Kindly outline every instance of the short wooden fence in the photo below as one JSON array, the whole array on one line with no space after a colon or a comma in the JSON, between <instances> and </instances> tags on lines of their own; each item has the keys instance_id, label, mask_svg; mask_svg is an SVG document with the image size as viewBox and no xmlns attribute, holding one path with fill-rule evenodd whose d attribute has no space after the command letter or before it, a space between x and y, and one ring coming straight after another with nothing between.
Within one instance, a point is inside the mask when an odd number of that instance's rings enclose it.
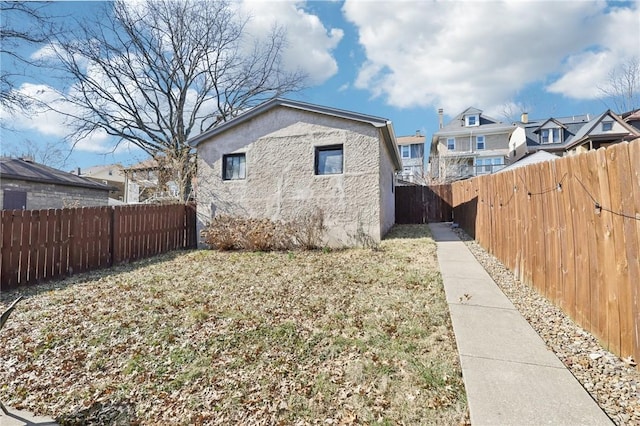
<instances>
[{"instance_id":1,"label":"short wooden fence","mask_svg":"<svg viewBox=\"0 0 640 426\"><path fill-rule=\"evenodd\" d=\"M452 203L455 220L488 251L496 256L523 282L532 286L599 339L613 352L624 357L633 356L637 362L640 357L640 139L630 143L619 143L608 148L463 181L452 184Z\"/></svg>"},{"instance_id":2,"label":"short wooden fence","mask_svg":"<svg viewBox=\"0 0 640 426\"><path fill-rule=\"evenodd\" d=\"M0 244L0 291L8 291L19 286L40 283L48 280L145 258L176 249L197 247L195 206L177 204L173 205L143 205L45 210L2 210L0 219L2 232Z\"/></svg>"}]
</instances>

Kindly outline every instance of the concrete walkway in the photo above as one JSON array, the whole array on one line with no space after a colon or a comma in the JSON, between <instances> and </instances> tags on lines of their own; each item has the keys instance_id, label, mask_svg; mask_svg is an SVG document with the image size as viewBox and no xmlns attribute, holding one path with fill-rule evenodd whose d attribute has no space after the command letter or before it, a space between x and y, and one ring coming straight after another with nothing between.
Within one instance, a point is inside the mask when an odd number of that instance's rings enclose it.
<instances>
[{"instance_id":1,"label":"concrete walkway","mask_svg":"<svg viewBox=\"0 0 640 426\"><path fill-rule=\"evenodd\" d=\"M428 225L437 244L437 254L458 347L472 425L613 425L608 417L521 315L446 222Z\"/></svg>"},{"instance_id":2,"label":"concrete walkway","mask_svg":"<svg viewBox=\"0 0 640 426\"><path fill-rule=\"evenodd\" d=\"M58 424L52 419L47 417L35 416L28 412L14 409L10 407L6 407L9 412L9 416L0 411L0 426L54 426Z\"/></svg>"}]
</instances>

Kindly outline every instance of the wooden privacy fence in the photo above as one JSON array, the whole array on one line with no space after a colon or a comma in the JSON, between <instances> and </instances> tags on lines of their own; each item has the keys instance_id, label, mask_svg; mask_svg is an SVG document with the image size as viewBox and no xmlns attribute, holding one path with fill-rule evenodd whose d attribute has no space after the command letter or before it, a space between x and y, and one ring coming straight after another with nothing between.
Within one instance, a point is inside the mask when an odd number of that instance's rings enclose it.
<instances>
[{"instance_id":1,"label":"wooden privacy fence","mask_svg":"<svg viewBox=\"0 0 640 426\"><path fill-rule=\"evenodd\" d=\"M452 217L451 198L451 185L435 185L433 186L400 186L396 187L395 198L395 209L396 223L401 224L420 224L432 222L437 222L450 221Z\"/></svg>"},{"instance_id":2,"label":"wooden privacy fence","mask_svg":"<svg viewBox=\"0 0 640 426\"><path fill-rule=\"evenodd\" d=\"M603 149L452 184L452 199L455 220L485 248L503 262L523 282L531 285L620 356L640 358L640 139L630 143L622 143Z\"/></svg>"},{"instance_id":3,"label":"wooden privacy fence","mask_svg":"<svg viewBox=\"0 0 640 426\"><path fill-rule=\"evenodd\" d=\"M48 280L149 257L175 249L196 247L195 207L186 205L135 205L130 206L81 208L48 210L2 210L1 215L2 237L0 243L0 291L6 291L22 285L39 283Z\"/></svg>"}]
</instances>

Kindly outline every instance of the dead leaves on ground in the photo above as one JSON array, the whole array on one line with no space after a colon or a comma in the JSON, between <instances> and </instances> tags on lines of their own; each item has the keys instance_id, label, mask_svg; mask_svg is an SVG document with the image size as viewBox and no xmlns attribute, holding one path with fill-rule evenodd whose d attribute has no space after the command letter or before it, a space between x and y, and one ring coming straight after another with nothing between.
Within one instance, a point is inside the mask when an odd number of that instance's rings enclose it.
<instances>
[{"instance_id":1,"label":"dead leaves on ground","mask_svg":"<svg viewBox=\"0 0 640 426\"><path fill-rule=\"evenodd\" d=\"M377 251L359 249L330 252L251 253L200 251L177 254L44 286L28 295L0 335L0 398L10 404L65 419L113 416L123 422L149 424L369 424L383 421L396 424L459 423L466 413L464 390L444 295L437 271L433 270L435 245L428 239L397 239L385 241Z\"/></svg>"}]
</instances>

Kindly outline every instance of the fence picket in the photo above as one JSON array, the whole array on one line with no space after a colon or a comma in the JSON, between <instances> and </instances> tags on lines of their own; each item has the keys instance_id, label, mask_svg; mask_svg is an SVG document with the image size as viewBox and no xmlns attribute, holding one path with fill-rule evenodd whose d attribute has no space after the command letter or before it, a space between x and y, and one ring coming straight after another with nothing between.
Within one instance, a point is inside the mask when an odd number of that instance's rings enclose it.
<instances>
[{"instance_id":1,"label":"fence picket","mask_svg":"<svg viewBox=\"0 0 640 426\"><path fill-rule=\"evenodd\" d=\"M628 212L630 218L627 218L635 223L635 258L629 257L629 266L636 268L635 277L637 278L631 280L632 286L632 299L633 301L631 314L633 326L633 352L636 360L640 359L640 278L637 277L640 275L640 166L640 144L636 143L632 143L628 145L630 170L631 193L633 194L633 203L629 203Z\"/></svg>"},{"instance_id":2,"label":"fence picket","mask_svg":"<svg viewBox=\"0 0 640 426\"><path fill-rule=\"evenodd\" d=\"M14 211L5 210L1 212L0 223L2 227L0 272L0 291L6 291L21 285L32 284L58 277L132 261L180 248L193 248L197 245L195 211L192 206L175 205L157 206L140 206L97 207L54 210ZM173 236L172 244L159 244L167 240L170 232Z\"/></svg>"},{"instance_id":3,"label":"fence picket","mask_svg":"<svg viewBox=\"0 0 640 426\"><path fill-rule=\"evenodd\" d=\"M632 355L636 360L640 358L640 168L640 140L614 145L608 148L504 172L452 183L450 203L454 220L488 251L494 254L523 282L534 287L586 329L592 332L612 351L622 356ZM557 190L558 182L562 182L561 192Z\"/></svg>"}]
</instances>

